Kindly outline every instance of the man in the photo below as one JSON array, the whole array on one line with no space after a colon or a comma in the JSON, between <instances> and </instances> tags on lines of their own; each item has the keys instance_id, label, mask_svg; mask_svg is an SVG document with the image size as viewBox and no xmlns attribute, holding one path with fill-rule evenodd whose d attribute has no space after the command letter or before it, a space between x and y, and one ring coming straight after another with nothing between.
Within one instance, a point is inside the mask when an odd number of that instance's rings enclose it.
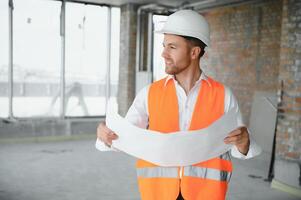
<instances>
[{"instance_id":1,"label":"man","mask_svg":"<svg viewBox=\"0 0 301 200\"><path fill-rule=\"evenodd\" d=\"M205 19L195 11L187 10L180 10L170 15L164 27L160 32L164 34L163 49L162 56L165 61L165 72L169 75L165 78L155 82L141 90L136 97L126 116L128 121L140 127L167 133L183 130L195 130L205 128L209 126L215 121L232 108L239 110L237 102L235 98L229 89L220 83L208 77L202 72L199 62L205 51L205 47L210 45L209 34L209 26ZM207 161L184 167L161 167L142 160L138 160L136 165L137 169L138 181L141 199L145 200L178 200L182 199L189 200L220 200L225 199L228 183L230 179L232 171L232 164L228 152L218 157ZM233 145L231 152L233 156L243 159L253 157L261 151L250 138L246 127L241 127L233 131L224 139L224 143ZM97 137L109 147L118 136L107 127L104 123L100 123L97 132ZM238 120L242 121L240 115Z\"/></svg>"}]
</instances>

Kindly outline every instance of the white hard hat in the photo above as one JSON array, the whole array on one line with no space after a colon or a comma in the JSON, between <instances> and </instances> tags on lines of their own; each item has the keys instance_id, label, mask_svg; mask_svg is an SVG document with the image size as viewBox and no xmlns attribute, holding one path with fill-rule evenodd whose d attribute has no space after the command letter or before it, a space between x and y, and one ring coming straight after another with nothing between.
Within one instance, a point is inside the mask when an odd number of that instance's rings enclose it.
<instances>
[{"instance_id":1,"label":"white hard hat","mask_svg":"<svg viewBox=\"0 0 301 200\"><path fill-rule=\"evenodd\" d=\"M187 36L196 38L200 40L208 46L210 45L210 36L209 25L205 18L197 12L192 10L179 10L169 16L164 26L161 30L155 32L160 33L174 34L176 35Z\"/></svg>"}]
</instances>

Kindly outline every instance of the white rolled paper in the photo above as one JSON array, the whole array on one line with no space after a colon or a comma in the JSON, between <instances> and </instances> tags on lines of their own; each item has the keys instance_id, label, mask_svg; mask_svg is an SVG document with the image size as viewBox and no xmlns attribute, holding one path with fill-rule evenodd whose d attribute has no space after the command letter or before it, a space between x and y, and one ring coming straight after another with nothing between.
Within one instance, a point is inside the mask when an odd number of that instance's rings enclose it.
<instances>
[{"instance_id":1,"label":"white rolled paper","mask_svg":"<svg viewBox=\"0 0 301 200\"><path fill-rule=\"evenodd\" d=\"M232 146L224 143L224 138L233 130L239 127L242 124L238 124L238 113L233 109L232 109L208 127L200 130L190 131L182 131L166 134L154 131L139 128L131 124L125 119L112 110L107 113L106 122L107 126L118 135L118 139L113 141L112 147L137 158L142 159L160 166L186 166L211 159L220 155L228 151ZM97 147L100 141L96 141L96 149Z\"/></svg>"}]
</instances>

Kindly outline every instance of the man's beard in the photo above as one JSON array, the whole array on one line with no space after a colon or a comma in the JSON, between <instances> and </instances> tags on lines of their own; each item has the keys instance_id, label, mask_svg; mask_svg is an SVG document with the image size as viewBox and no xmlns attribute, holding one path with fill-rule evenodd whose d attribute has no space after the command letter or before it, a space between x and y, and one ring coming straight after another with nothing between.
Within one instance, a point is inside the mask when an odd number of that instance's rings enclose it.
<instances>
[{"instance_id":1,"label":"man's beard","mask_svg":"<svg viewBox=\"0 0 301 200\"><path fill-rule=\"evenodd\" d=\"M176 75L178 72L177 68L175 67L177 66L165 66L165 72L170 75Z\"/></svg>"},{"instance_id":2,"label":"man's beard","mask_svg":"<svg viewBox=\"0 0 301 200\"><path fill-rule=\"evenodd\" d=\"M186 69L187 69L187 67L181 68L178 67L174 65L172 66L165 66L165 72L170 75L176 75L180 73Z\"/></svg>"}]
</instances>

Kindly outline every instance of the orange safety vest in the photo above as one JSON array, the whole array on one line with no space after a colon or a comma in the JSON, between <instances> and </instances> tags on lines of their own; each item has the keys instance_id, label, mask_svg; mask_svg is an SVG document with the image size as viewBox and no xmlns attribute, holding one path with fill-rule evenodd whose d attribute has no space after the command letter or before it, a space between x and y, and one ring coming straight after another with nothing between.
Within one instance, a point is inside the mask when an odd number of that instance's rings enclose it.
<instances>
[{"instance_id":1,"label":"orange safety vest","mask_svg":"<svg viewBox=\"0 0 301 200\"><path fill-rule=\"evenodd\" d=\"M189 166L181 167L162 167L143 160L138 160L136 164L139 188L142 200L176 200L180 190L185 200L224 200L226 195L227 187L232 171L232 164L228 152L218 157ZM173 81L168 81L165 86L166 78L153 83L150 87L148 97L149 123L149 129L166 133L179 131L179 111L175 86ZM224 114L224 101L225 91L223 85L208 77L208 83L203 80L194 109L189 130L194 130L206 128ZM182 178L180 178L180 171L182 171Z\"/></svg>"}]
</instances>

